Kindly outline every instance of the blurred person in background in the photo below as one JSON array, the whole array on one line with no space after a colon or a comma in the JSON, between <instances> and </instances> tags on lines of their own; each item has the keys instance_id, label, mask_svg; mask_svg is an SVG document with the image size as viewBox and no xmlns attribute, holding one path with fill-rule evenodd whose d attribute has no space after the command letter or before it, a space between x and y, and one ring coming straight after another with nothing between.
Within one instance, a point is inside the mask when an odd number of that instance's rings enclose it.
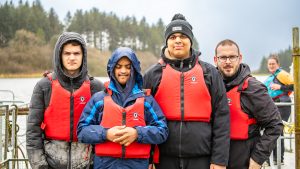
<instances>
[{"instance_id":1,"label":"blurred person in background","mask_svg":"<svg viewBox=\"0 0 300 169\"><path fill-rule=\"evenodd\" d=\"M291 98L289 96L293 91L294 84L292 76L287 72L280 67L279 59L278 56L273 54L268 58L267 63L268 71L272 74L265 80L264 84L267 86L269 95L271 96L274 102L278 103L282 102L286 103L290 103L291 102ZM286 105L288 106L278 106L279 111L282 119L283 120L287 122L290 116L291 112L291 105ZM284 139L282 139L281 142L281 163L284 164L284 150L285 152L284 143ZM277 145L273 151L273 156L274 164L278 163L277 162L276 160L277 158ZM283 133L280 135L283 136Z\"/></svg>"}]
</instances>

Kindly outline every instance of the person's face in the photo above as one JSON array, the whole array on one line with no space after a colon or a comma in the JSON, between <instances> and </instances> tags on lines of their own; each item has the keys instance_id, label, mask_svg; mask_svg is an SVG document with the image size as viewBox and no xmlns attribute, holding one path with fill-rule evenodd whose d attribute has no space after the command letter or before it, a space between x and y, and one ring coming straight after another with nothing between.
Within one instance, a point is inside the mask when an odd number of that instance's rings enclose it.
<instances>
[{"instance_id":1,"label":"person's face","mask_svg":"<svg viewBox=\"0 0 300 169\"><path fill-rule=\"evenodd\" d=\"M167 45L170 57L176 59L184 59L189 57L190 53L191 43L189 38L185 35L181 33L174 33L169 37L167 41Z\"/></svg>"},{"instance_id":2,"label":"person's face","mask_svg":"<svg viewBox=\"0 0 300 169\"><path fill-rule=\"evenodd\" d=\"M130 78L131 66L131 61L126 57L122 57L117 63L114 69L114 74L116 79L121 85L125 85L129 79Z\"/></svg>"},{"instance_id":3,"label":"person's face","mask_svg":"<svg viewBox=\"0 0 300 169\"><path fill-rule=\"evenodd\" d=\"M225 46L220 45L217 49L217 56L214 57L214 61L219 70L223 76L224 77L232 77L238 71L239 67L240 64L242 60L242 56L239 54L238 49L234 44L230 45L223 45Z\"/></svg>"},{"instance_id":4,"label":"person's face","mask_svg":"<svg viewBox=\"0 0 300 169\"><path fill-rule=\"evenodd\" d=\"M72 76L74 76L78 74L80 70L80 67L82 63L83 53L82 55L82 50L80 45L74 46L71 44L68 44L64 45L61 58L62 58L63 68L66 73Z\"/></svg>"},{"instance_id":5,"label":"person's face","mask_svg":"<svg viewBox=\"0 0 300 169\"><path fill-rule=\"evenodd\" d=\"M275 71L279 68L279 64L275 61L277 60L270 58L272 59L268 59L267 65L269 72L273 74L274 72L275 74Z\"/></svg>"}]
</instances>

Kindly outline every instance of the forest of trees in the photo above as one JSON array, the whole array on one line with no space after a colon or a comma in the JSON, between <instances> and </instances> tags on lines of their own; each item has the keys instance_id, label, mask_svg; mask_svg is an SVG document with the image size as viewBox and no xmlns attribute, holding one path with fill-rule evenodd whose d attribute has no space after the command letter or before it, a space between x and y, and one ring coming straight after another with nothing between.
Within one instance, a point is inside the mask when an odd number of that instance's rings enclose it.
<instances>
[{"instance_id":1,"label":"forest of trees","mask_svg":"<svg viewBox=\"0 0 300 169\"><path fill-rule=\"evenodd\" d=\"M164 43L164 34L165 25L161 18L154 24L149 24L144 16L140 21L133 16L128 16L121 18L112 13L100 12L96 7L86 11L79 9L72 15L71 12L67 12L63 22L59 20L60 19L52 7L47 13L43 7L40 0L36 0L31 3L27 1L20 0L16 5L13 1L0 2L0 74L25 74L41 72L52 68L52 55L54 46L59 35L64 31L73 31L82 34L88 45L88 54L91 60L97 60L101 57L107 58L113 50L120 46L127 46L137 51L141 52L141 62L150 65L156 60L150 57L159 57L160 51ZM292 61L290 48L278 52L279 57L282 67L288 71ZM94 75L105 75L105 63L100 67L94 62L90 62L89 67ZM267 73L267 64L266 66L267 57L263 57L259 69L254 73ZM198 50L198 44L196 39L194 39L193 47Z\"/></svg>"},{"instance_id":2,"label":"forest of trees","mask_svg":"<svg viewBox=\"0 0 300 169\"><path fill-rule=\"evenodd\" d=\"M27 1L20 0L17 4L12 1L0 2L0 74L5 74L14 73L18 74L23 73L34 73L46 70L51 69L52 65L51 63L53 47L59 35L64 31L73 31L82 34L90 48L98 49L92 51L96 52L98 50L107 54L120 46L127 46L137 51L141 51L159 58L160 51L164 43L164 32L165 26L162 19L158 19L157 23L153 24L149 24L144 16L139 22L134 16L128 16L121 18L112 13L100 12L97 8L93 8L88 11L84 11L79 8L72 16L71 12L67 12L63 22L59 20L58 16L52 7L48 12L44 10L40 0L36 0L31 3ZM198 50L198 44L196 38L192 46Z\"/></svg>"},{"instance_id":3,"label":"forest of trees","mask_svg":"<svg viewBox=\"0 0 300 169\"><path fill-rule=\"evenodd\" d=\"M133 48L134 50L149 51L159 54L161 48L164 44L164 37L163 35L165 26L162 19L158 19L157 23L150 25L144 16L139 22L134 16L127 16L124 18L120 18L111 12L109 13L101 12L96 8L86 11L79 9L74 13L74 17L70 12L67 12L64 20L64 24L59 20L58 16L52 7L48 13L43 8L40 0L36 0L29 4L28 1L24 2L20 0L16 6L12 1L7 1L0 6L0 47L6 47L9 43L9 41L13 39L17 30L24 29L37 35L38 38L47 43L54 37L55 38L63 31L72 31L77 32L85 36L88 44L92 47L95 47L101 50L106 50L105 46L109 46L106 49L111 51L120 46L127 46ZM198 46L197 42L194 42L196 49Z\"/></svg>"}]
</instances>

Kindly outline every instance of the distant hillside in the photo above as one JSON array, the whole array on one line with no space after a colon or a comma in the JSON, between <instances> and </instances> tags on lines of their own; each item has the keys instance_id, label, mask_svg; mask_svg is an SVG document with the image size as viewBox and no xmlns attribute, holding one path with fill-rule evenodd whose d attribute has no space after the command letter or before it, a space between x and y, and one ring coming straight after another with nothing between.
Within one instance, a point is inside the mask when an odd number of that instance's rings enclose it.
<instances>
[{"instance_id":1,"label":"distant hillside","mask_svg":"<svg viewBox=\"0 0 300 169\"><path fill-rule=\"evenodd\" d=\"M45 44L41 43L40 39L34 34L25 30L17 31L15 38L10 42L8 46L0 49L0 76L6 76L14 77L14 75L31 76L41 76L44 71L52 69L52 60L54 44ZM102 52L98 49L92 48L88 48L88 65L89 73L94 76L106 76L106 68L107 62L112 53L108 51ZM157 62L157 57L153 53L142 51L137 51L136 53L141 62L142 71L144 71L151 65Z\"/></svg>"},{"instance_id":2,"label":"distant hillside","mask_svg":"<svg viewBox=\"0 0 300 169\"><path fill-rule=\"evenodd\" d=\"M97 8L93 8L88 11L84 11L81 9L76 10L72 16L71 12L67 12L64 20L64 24L59 20L58 16L52 7L49 12L45 11L40 0L34 0L31 4L27 1L23 2L22 0L19 1L18 5L14 5L12 1L0 2L0 47L4 47L8 46L9 42L14 38L16 31L23 29L32 32L38 36L40 40L47 44L49 43L64 31L72 31L77 32L84 36L88 46L100 49L102 51L112 51L121 46L126 46L135 50L148 51L159 55L161 47L164 45L164 33L165 25L160 17L155 25L147 23L145 16L139 21L133 16L128 16L122 18L111 12L110 13L102 12ZM196 38L193 43L194 48L198 49L198 44Z\"/></svg>"},{"instance_id":3,"label":"distant hillside","mask_svg":"<svg viewBox=\"0 0 300 169\"><path fill-rule=\"evenodd\" d=\"M128 16L121 18L112 13L101 12L96 8L86 11L79 9L72 15L70 12L67 12L64 23L59 20L58 16L52 7L48 12L44 10L43 6L40 0L34 0L31 4L27 1L22 0L16 5L11 1L7 0L0 3L0 76L7 75L13 76L18 75L34 76L38 73L52 68L52 54L54 46L59 35L64 31L72 31L80 33L85 39L89 48L89 56L88 61L90 73L95 76L106 76L106 69L107 59L110 55L110 52L121 46L126 46L131 48L136 51L141 62L143 71L156 61L159 55L161 47L165 44L164 35L165 26L161 18L154 24L148 24L144 16L139 22L134 16ZM196 39L193 40L193 48L198 49L198 44Z\"/></svg>"}]
</instances>

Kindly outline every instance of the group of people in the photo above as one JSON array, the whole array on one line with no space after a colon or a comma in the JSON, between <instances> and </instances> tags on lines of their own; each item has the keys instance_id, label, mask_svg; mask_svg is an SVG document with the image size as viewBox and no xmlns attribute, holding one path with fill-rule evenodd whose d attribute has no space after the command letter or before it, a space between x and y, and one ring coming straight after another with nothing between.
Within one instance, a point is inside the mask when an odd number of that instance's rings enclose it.
<instances>
[{"instance_id":1,"label":"group of people","mask_svg":"<svg viewBox=\"0 0 300 169\"><path fill-rule=\"evenodd\" d=\"M249 66L241 62L243 58L238 46L234 41L226 39L216 45L214 60L215 66L200 60L200 53L192 48L194 38L192 27L182 14L175 14L165 31L165 45L162 49L159 61L154 65L142 76L140 63L134 51L126 47L117 48L112 54L107 65L107 73L110 80L103 84L88 74L87 67L87 53L86 44L79 34L72 32L65 32L59 37L55 46L53 61L54 68L53 72L44 74L45 77L36 84L30 103L30 111L28 116L26 138L28 158L33 169L84 169L88 168L103 169L146 169L150 168L163 169L257 169L268 159L276 144L277 138L282 134L283 126L280 113L268 92L267 87L252 76ZM279 89L286 93L292 88L281 83ZM277 90L278 86L273 86L271 90Z\"/></svg>"}]
</instances>

